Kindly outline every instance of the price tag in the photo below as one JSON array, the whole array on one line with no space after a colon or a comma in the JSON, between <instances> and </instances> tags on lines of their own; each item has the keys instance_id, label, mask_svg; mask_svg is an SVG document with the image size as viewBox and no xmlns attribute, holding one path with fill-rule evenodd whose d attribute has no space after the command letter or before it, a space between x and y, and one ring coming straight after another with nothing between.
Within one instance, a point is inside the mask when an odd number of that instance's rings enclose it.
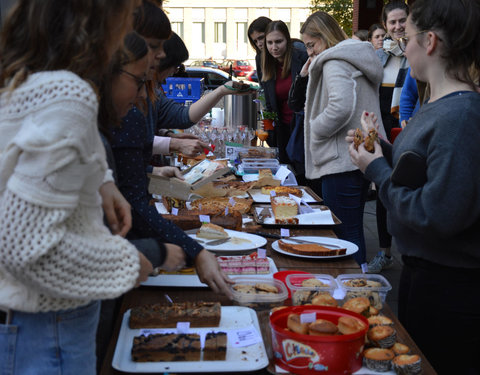
<instances>
[{"instance_id":1,"label":"price tag","mask_svg":"<svg viewBox=\"0 0 480 375\"><path fill-rule=\"evenodd\" d=\"M178 216L178 208L173 207L171 211L172 215Z\"/></svg>"},{"instance_id":2,"label":"price tag","mask_svg":"<svg viewBox=\"0 0 480 375\"><path fill-rule=\"evenodd\" d=\"M266 249L261 248L260 247L257 251L258 258L266 258Z\"/></svg>"},{"instance_id":3,"label":"price tag","mask_svg":"<svg viewBox=\"0 0 480 375\"><path fill-rule=\"evenodd\" d=\"M254 326L250 326L239 330L235 330L229 331L227 336L230 342L231 346L236 347L243 347L253 345L262 341L262 338L257 330Z\"/></svg>"},{"instance_id":4,"label":"price tag","mask_svg":"<svg viewBox=\"0 0 480 375\"><path fill-rule=\"evenodd\" d=\"M273 197L277 196L276 195L276 192L273 190L270 191L270 196Z\"/></svg>"},{"instance_id":5,"label":"price tag","mask_svg":"<svg viewBox=\"0 0 480 375\"><path fill-rule=\"evenodd\" d=\"M199 206L199 210L202 210L202 205L200 202Z\"/></svg>"},{"instance_id":6,"label":"price tag","mask_svg":"<svg viewBox=\"0 0 480 375\"><path fill-rule=\"evenodd\" d=\"M180 333L188 333L188 332L190 328L190 322L177 322L177 332Z\"/></svg>"},{"instance_id":7,"label":"price tag","mask_svg":"<svg viewBox=\"0 0 480 375\"><path fill-rule=\"evenodd\" d=\"M199 218L200 222L205 223L210 223L210 216L208 215L199 215Z\"/></svg>"},{"instance_id":8,"label":"price tag","mask_svg":"<svg viewBox=\"0 0 480 375\"><path fill-rule=\"evenodd\" d=\"M236 202L234 198L232 197L230 197L229 202L229 204L233 207L235 206Z\"/></svg>"},{"instance_id":9,"label":"price tag","mask_svg":"<svg viewBox=\"0 0 480 375\"><path fill-rule=\"evenodd\" d=\"M228 205L225 209L225 216L227 216L229 212L229 210Z\"/></svg>"},{"instance_id":10,"label":"price tag","mask_svg":"<svg viewBox=\"0 0 480 375\"><path fill-rule=\"evenodd\" d=\"M280 231L280 236L283 237L290 237L290 234L289 229L281 228Z\"/></svg>"},{"instance_id":11,"label":"price tag","mask_svg":"<svg viewBox=\"0 0 480 375\"><path fill-rule=\"evenodd\" d=\"M316 321L316 313L314 312L312 313L305 313L300 315L300 321L302 324L305 323L311 323L315 321Z\"/></svg>"}]
</instances>

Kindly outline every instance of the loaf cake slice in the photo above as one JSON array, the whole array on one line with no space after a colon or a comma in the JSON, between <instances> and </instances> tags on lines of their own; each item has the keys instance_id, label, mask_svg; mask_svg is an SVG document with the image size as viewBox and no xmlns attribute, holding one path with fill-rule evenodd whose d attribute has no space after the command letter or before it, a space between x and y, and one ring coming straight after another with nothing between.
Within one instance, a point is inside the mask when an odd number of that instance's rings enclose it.
<instances>
[{"instance_id":1,"label":"loaf cake slice","mask_svg":"<svg viewBox=\"0 0 480 375\"><path fill-rule=\"evenodd\" d=\"M221 305L217 302L184 302L182 303L145 305L132 308L130 314L129 327L133 329L144 328L172 328L176 327L178 322L190 322L190 327L218 327L221 315Z\"/></svg>"},{"instance_id":2,"label":"loaf cake slice","mask_svg":"<svg viewBox=\"0 0 480 375\"><path fill-rule=\"evenodd\" d=\"M204 350L203 360L207 361L220 360L224 361L226 357L227 345L227 334L224 332L219 332L215 333L211 332L206 335Z\"/></svg>"},{"instance_id":3,"label":"loaf cake slice","mask_svg":"<svg viewBox=\"0 0 480 375\"><path fill-rule=\"evenodd\" d=\"M144 335L134 337L131 353L133 362L145 362L198 361L200 360L201 349L200 336L197 334L171 334L154 334L146 336Z\"/></svg>"}]
</instances>

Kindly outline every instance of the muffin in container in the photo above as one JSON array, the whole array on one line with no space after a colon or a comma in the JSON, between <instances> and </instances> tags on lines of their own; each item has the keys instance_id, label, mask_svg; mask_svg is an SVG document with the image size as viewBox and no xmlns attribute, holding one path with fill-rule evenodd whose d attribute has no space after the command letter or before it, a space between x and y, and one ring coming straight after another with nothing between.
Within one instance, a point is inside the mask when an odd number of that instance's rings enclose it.
<instances>
[{"instance_id":1,"label":"muffin in container","mask_svg":"<svg viewBox=\"0 0 480 375\"><path fill-rule=\"evenodd\" d=\"M393 288L386 278L381 275L375 274L341 274L336 279L338 284L345 293L344 301L358 297L364 297L369 299L371 306L379 310L382 310L388 292Z\"/></svg>"},{"instance_id":2,"label":"muffin in container","mask_svg":"<svg viewBox=\"0 0 480 375\"><path fill-rule=\"evenodd\" d=\"M396 340L396 332L394 328L390 326L376 326L370 329L369 328L367 335L369 342L378 347L383 348L391 348L395 344Z\"/></svg>"},{"instance_id":3,"label":"muffin in container","mask_svg":"<svg viewBox=\"0 0 480 375\"><path fill-rule=\"evenodd\" d=\"M278 306L282 306L288 295L287 289L283 283L275 279L270 279L258 277L238 277L232 279L236 282L231 287L234 304L249 307L258 310L270 309Z\"/></svg>"}]
</instances>

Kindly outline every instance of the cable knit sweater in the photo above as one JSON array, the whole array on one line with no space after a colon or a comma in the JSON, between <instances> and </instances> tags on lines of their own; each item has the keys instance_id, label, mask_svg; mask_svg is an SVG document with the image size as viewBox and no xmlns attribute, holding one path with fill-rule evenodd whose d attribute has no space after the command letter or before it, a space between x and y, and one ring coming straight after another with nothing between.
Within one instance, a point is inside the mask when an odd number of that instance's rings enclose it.
<instances>
[{"instance_id":1,"label":"cable knit sweater","mask_svg":"<svg viewBox=\"0 0 480 375\"><path fill-rule=\"evenodd\" d=\"M99 188L107 174L106 156L97 130L97 116L98 104L96 95L89 84L71 72L63 71L34 73L19 87L12 92L5 92L0 97L0 206L0 307L28 312L54 311L85 305L92 300L116 297L134 286L140 268L137 250L123 238L111 235L104 225Z\"/></svg>"},{"instance_id":2,"label":"cable knit sweater","mask_svg":"<svg viewBox=\"0 0 480 375\"><path fill-rule=\"evenodd\" d=\"M358 169L351 161L348 151L348 145L345 140L348 130L361 127L360 118L362 111L375 112L379 118L379 132L384 136L384 130L381 121L378 94L379 86L382 80L382 66L370 42L362 42L349 39L343 41L319 54L312 62L309 71L305 108L305 162L306 178L311 179L316 179L326 175L350 171Z\"/></svg>"}]
</instances>

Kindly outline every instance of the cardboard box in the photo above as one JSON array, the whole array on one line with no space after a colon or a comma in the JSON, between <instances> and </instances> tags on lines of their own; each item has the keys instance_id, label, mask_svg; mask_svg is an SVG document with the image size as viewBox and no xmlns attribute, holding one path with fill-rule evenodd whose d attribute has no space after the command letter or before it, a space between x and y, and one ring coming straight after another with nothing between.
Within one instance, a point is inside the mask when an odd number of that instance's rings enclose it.
<instances>
[{"instance_id":1,"label":"cardboard box","mask_svg":"<svg viewBox=\"0 0 480 375\"><path fill-rule=\"evenodd\" d=\"M206 184L229 172L230 168L222 165L222 163L206 159L196 165L182 172L182 174L185 178L185 180L181 180L175 177L166 177L149 174L150 181L148 189L150 194L155 194L186 200L193 194L195 194L195 191Z\"/></svg>"}]
</instances>

